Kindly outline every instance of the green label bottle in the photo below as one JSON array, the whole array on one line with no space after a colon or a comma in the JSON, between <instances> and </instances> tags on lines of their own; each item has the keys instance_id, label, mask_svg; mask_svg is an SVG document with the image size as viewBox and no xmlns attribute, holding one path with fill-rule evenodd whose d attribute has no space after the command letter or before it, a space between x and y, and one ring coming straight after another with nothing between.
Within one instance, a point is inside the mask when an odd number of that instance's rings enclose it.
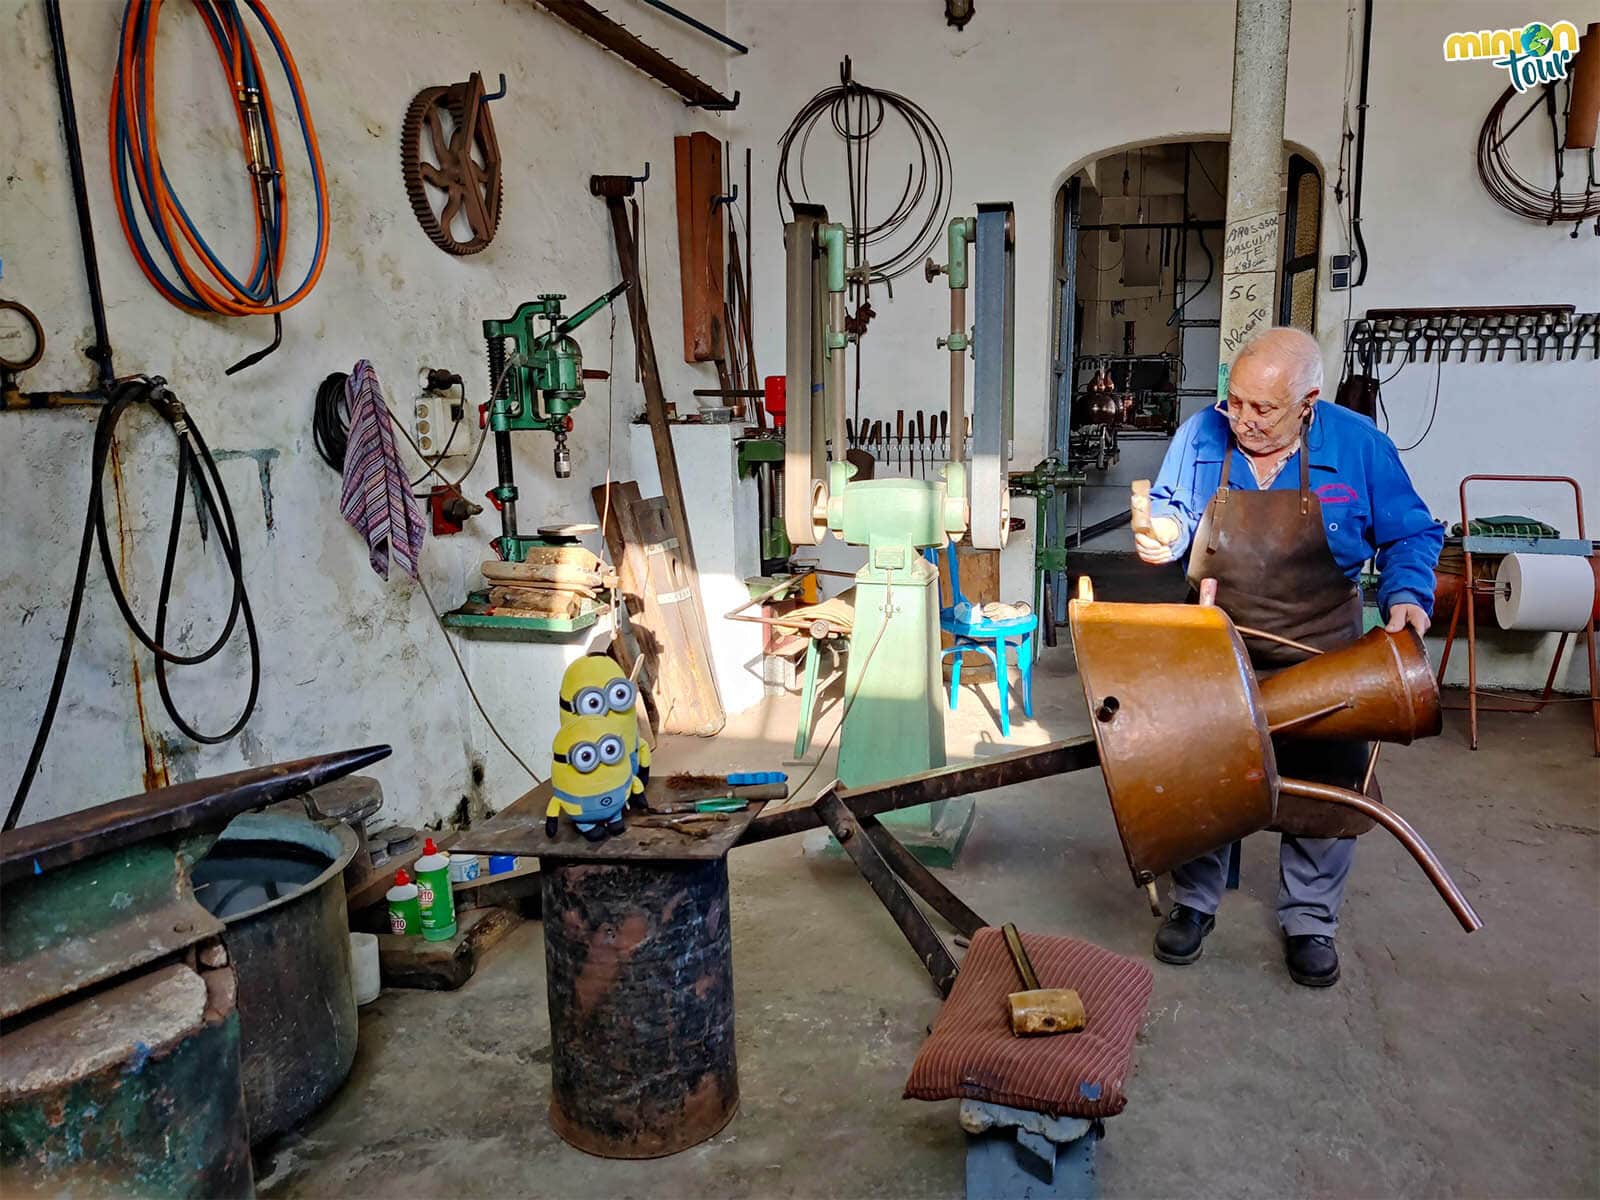
<instances>
[{"instance_id":1,"label":"green label bottle","mask_svg":"<svg viewBox=\"0 0 1600 1200\"><path fill-rule=\"evenodd\" d=\"M397 935L419 935L422 931L422 919L419 901L419 887L411 882L406 871L402 868L396 872L394 885L386 893L391 933Z\"/></svg>"},{"instance_id":2,"label":"green label bottle","mask_svg":"<svg viewBox=\"0 0 1600 1200\"><path fill-rule=\"evenodd\" d=\"M423 856L416 861L418 900L421 913L422 935L426 940L443 941L455 936L456 926L452 886L449 876L449 855L440 851L431 837L425 840Z\"/></svg>"}]
</instances>

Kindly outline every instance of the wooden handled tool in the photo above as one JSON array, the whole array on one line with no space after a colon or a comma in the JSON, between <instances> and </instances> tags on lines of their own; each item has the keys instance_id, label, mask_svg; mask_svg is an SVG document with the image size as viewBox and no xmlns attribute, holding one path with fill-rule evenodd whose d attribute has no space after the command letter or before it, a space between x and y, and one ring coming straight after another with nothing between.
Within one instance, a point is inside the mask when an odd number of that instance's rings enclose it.
<instances>
[{"instance_id":1,"label":"wooden handled tool","mask_svg":"<svg viewBox=\"0 0 1600 1200\"><path fill-rule=\"evenodd\" d=\"M1150 510L1151 506L1150 492L1151 481L1147 479L1133 481L1130 505L1131 517L1132 532L1153 535Z\"/></svg>"},{"instance_id":2,"label":"wooden handled tool","mask_svg":"<svg viewBox=\"0 0 1600 1200\"><path fill-rule=\"evenodd\" d=\"M913 469L916 469L916 458L919 453L923 455L925 460L925 418L923 410L917 410L915 414L916 431L915 436L915 449L913 455Z\"/></svg>"},{"instance_id":3,"label":"wooden handled tool","mask_svg":"<svg viewBox=\"0 0 1600 1200\"><path fill-rule=\"evenodd\" d=\"M947 460L949 456L948 437L948 411L939 411L938 416L938 423L939 427L938 438L941 448L941 452Z\"/></svg>"},{"instance_id":4,"label":"wooden handled tool","mask_svg":"<svg viewBox=\"0 0 1600 1200\"><path fill-rule=\"evenodd\" d=\"M1042 989L1014 924L1008 923L1002 927L1002 932L1025 991L1011 993L1007 998L1012 1032L1016 1036L1043 1035L1078 1031L1086 1026L1086 1014L1079 994L1073 989Z\"/></svg>"},{"instance_id":5,"label":"wooden handled tool","mask_svg":"<svg viewBox=\"0 0 1600 1200\"><path fill-rule=\"evenodd\" d=\"M905 414L903 409L897 409L896 416L896 463L897 467L903 463L904 457L905 431Z\"/></svg>"},{"instance_id":6,"label":"wooden handled tool","mask_svg":"<svg viewBox=\"0 0 1600 1200\"><path fill-rule=\"evenodd\" d=\"M857 444L855 424L853 420L847 418L845 422L846 436L846 440L848 448L855 448Z\"/></svg>"}]
</instances>

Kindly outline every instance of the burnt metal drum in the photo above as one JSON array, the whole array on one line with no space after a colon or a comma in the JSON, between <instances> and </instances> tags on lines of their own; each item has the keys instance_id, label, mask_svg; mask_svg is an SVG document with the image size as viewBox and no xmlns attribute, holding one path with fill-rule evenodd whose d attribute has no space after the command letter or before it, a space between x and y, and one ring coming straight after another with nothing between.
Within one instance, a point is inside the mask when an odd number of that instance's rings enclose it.
<instances>
[{"instance_id":1,"label":"burnt metal drum","mask_svg":"<svg viewBox=\"0 0 1600 1200\"><path fill-rule=\"evenodd\" d=\"M293 1128L327 1101L347 1078L356 1053L358 1028L343 870L359 848L355 833L341 822L326 827L295 814L269 812L244 814L229 825L194 871L195 894L225 925L222 939L237 977L242 1079L252 1145Z\"/></svg>"},{"instance_id":2,"label":"burnt metal drum","mask_svg":"<svg viewBox=\"0 0 1600 1200\"><path fill-rule=\"evenodd\" d=\"M591 863L545 857L540 860L552 1055L551 1125L563 1139L582 1151L609 1158L653 1158L678 1152L714 1136L732 1118L738 1102L727 858L698 862Z\"/></svg>"},{"instance_id":3,"label":"burnt metal drum","mask_svg":"<svg viewBox=\"0 0 1600 1200\"><path fill-rule=\"evenodd\" d=\"M1075 600L1068 606L1072 638L1115 822L1136 884L1145 885L1172 868L1271 825L1276 812L1277 772L1260 693L1243 643L1224 612L1205 605L1116 603Z\"/></svg>"}]
</instances>

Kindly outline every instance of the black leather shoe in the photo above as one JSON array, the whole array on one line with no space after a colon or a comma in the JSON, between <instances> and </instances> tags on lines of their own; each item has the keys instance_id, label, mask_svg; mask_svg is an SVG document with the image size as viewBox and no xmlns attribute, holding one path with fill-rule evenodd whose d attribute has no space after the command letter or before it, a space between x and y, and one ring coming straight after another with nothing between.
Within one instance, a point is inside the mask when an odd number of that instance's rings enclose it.
<instances>
[{"instance_id":1,"label":"black leather shoe","mask_svg":"<svg viewBox=\"0 0 1600 1200\"><path fill-rule=\"evenodd\" d=\"M1215 924L1214 916L1177 903L1157 933L1154 942L1154 957L1160 961L1175 965L1184 965L1194 962L1201 956L1204 938L1211 932Z\"/></svg>"},{"instance_id":2,"label":"black leather shoe","mask_svg":"<svg viewBox=\"0 0 1600 1200\"><path fill-rule=\"evenodd\" d=\"M1336 983L1340 975L1339 961L1333 938L1325 935L1291 935L1286 938L1286 963L1290 976L1296 983L1310 987L1327 987Z\"/></svg>"}]
</instances>

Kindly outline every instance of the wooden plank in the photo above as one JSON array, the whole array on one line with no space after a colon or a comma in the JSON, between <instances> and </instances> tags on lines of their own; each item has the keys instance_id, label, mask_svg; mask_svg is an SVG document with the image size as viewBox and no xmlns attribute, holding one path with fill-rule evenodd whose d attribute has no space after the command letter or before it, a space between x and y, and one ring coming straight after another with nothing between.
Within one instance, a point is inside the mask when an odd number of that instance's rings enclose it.
<instances>
[{"instance_id":1,"label":"wooden plank","mask_svg":"<svg viewBox=\"0 0 1600 1200\"><path fill-rule=\"evenodd\" d=\"M554 840L545 834L543 809L500 814L463 835L465 847L481 853L500 853L570 861L607 862L660 860L667 861L705 861L724 857L765 805L754 801L746 810L725 814L729 820L704 821L696 827L707 831L706 837L694 836L678 829L642 823L640 815L630 810L625 814L626 831L596 842L587 841L568 820L561 820Z\"/></svg>"},{"instance_id":2,"label":"wooden plank","mask_svg":"<svg viewBox=\"0 0 1600 1200\"><path fill-rule=\"evenodd\" d=\"M661 620L656 630L660 638L656 696L662 732L708 736L717 733L726 721L717 693L707 634L689 582L690 574L681 557L681 544L672 532L665 498L656 498L635 502L628 507L644 547L647 569L647 602L653 602Z\"/></svg>"},{"instance_id":3,"label":"wooden plank","mask_svg":"<svg viewBox=\"0 0 1600 1200\"><path fill-rule=\"evenodd\" d=\"M628 283L627 297L636 335L636 354L663 494L667 502L674 536L678 539L678 557L684 568L701 629L708 628L670 425L644 296L640 285L634 239L622 196L606 195L622 276ZM716 733L725 722L725 713L713 675L706 700L715 716L715 727L707 732ZM710 663L709 646L702 646L704 661ZM597 177L590 182L593 189L603 178Z\"/></svg>"},{"instance_id":4,"label":"wooden plank","mask_svg":"<svg viewBox=\"0 0 1600 1200\"><path fill-rule=\"evenodd\" d=\"M720 140L703 131L674 138L676 199L685 363L717 361L723 388L731 387L723 360L725 356L723 321L725 299L723 288L724 260L721 209L714 200L722 191L722 148Z\"/></svg>"},{"instance_id":5,"label":"wooden plank","mask_svg":"<svg viewBox=\"0 0 1600 1200\"><path fill-rule=\"evenodd\" d=\"M484 954L523 921L521 916L505 908L485 907L459 913L456 933L451 939L431 942L418 935L379 934L379 960L383 986L434 990L453 990L462 986L476 971Z\"/></svg>"},{"instance_id":6,"label":"wooden plank","mask_svg":"<svg viewBox=\"0 0 1600 1200\"><path fill-rule=\"evenodd\" d=\"M735 104L715 88L640 39L636 35L583 0L534 0L579 32L680 95L689 104L724 110L733 108Z\"/></svg>"},{"instance_id":7,"label":"wooden plank","mask_svg":"<svg viewBox=\"0 0 1600 1200\"><path fill-rule=\"evenodd\" d=\"M630 646L624 638L614 638L613 649L624 669L632 673L636 657L644 657L643 676L659 700L660 674L659 658L661 614L649 593L644 541L634 521L631 506L642 498L635 481L610 484L609 500L606 485L598 485L590 492L619 578L619 592L623 599L637 646Z\"/></svg>"},{"instance_id":8,"label":"wooden plank","mask_svg":"<svg viewBox=\"0 0 1600 1200\"><path fill-rule=\"evenodd\" d=\"M995 550L983 550L959 543L956 548L957 565L964 597L976 606L1000 599L999 586L1000 552ZM977 654L964 655L962 668L963 678L993 678L993 670L986 658ZM940 602L941 608L948 607L953 603L946 555L942 550L938 557ZM953 640L949 634L941 631L941 649L948 649Z\"/></svg>"}]
</instances>

